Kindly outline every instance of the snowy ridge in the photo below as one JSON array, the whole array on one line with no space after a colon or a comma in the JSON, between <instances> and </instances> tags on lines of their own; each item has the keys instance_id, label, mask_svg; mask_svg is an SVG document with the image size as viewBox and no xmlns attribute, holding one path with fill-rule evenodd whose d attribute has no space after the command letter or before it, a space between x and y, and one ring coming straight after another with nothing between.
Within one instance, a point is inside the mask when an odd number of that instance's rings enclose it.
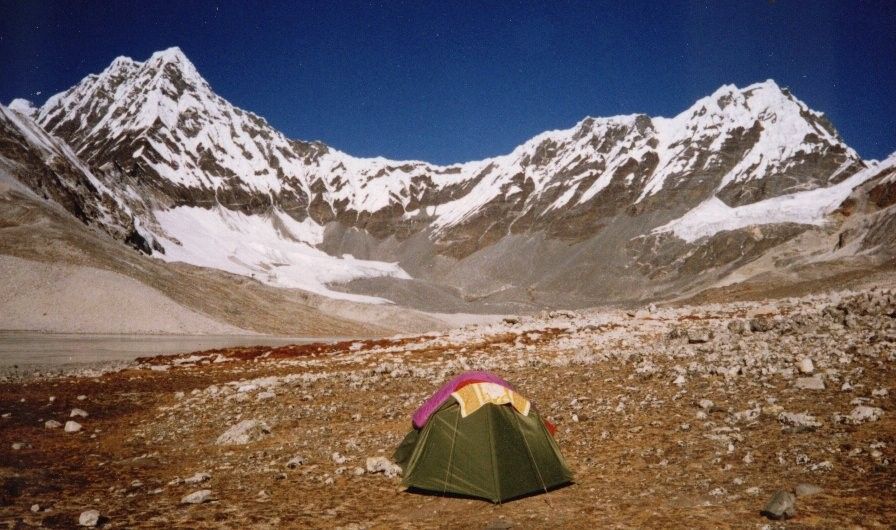
<instances>
[{"instance_id":1,"label":"snowy ridge","mask_svg":"<svg viewBox=\"0 0 896 530\"><path fill-rule=\"evenodd\" d=\"M639 201L663 189L683 174L714 164L717 158L711 157L697 167L700 158L689 147L696 141L705 141L707 150L718 151L735 130L746 130L761 122L761 133L755 146L718 184L719 189L733 182L758 178L787 169L788 161L801 150L808 151L813 146L793 143L810 135L820 144L841 146L852 161L860 158L831 131L805 120L805 116L821 118L770 80L740 89L728 84L673 118L653 118L637 115L585 119L569 129L550 131L537 135L508 154L474 162L444 166L417 161L393 161L382 158L356 158L322 144L291 141L254 114L239 109L215 94L179 48L157 52L144 63L120 56L100 75L89 76L70 90L50 98L41 108L37 120L51 132L69 127L76 118L79 132L72 140L80 155L110 149L109 139L134 146L128 154L141 160L162 178L179 186L221 189L229 186L273 196L312 197L314 187L333 211L376 212L397 204L403 211L416 210L429 192L466 184L466 194L434 205L432 224L435 234L469 220L491 201L506 199L528 187L527 192L513 199L521 202L520 215L534 209L539 216L569 205L583 205L596 200L625 165L654 155L660 162L641 183L629 172L625 183L637 191ZM545 193L562 196L541 205Z\"/></svg>"},{"instance_id":2,"label":"snowy ridge","mask_svg":"<svg viewBox=\"0 0 896 530\"><path fill-rule=\"evenodd\" d=\"M543 132L503 156L444 166L423 162L354 157L323 144L289 139L262 119L217 95L179 48L169 48L141 62L123 56L116 59L102 73L85 77L78 85L49 99L38 111L20 101L21 116L35 114L37 125L74 148L69 154L91 169L101 191L110 193L133 214L133 226L148 243L138 247L167 261L181 261L252 276L272 285L300 288L328 296L348 297L328 288L327 284L380 276L407 278L407 273L395 263L365 261L343 256L329 256L317 248L351 248L355 241L323 241L325 228L335 224L333 235L356 229L371 246L389 240L382 255L402 256L404 243L418 233L432 241L432 252L462 259L512 234L542 234L574 243L594 237L615 224L637 226L640 234L673 233L690 243L721 231L762 223L820 224L838 198L863 181L865 162L845 144L825 118L770 80L741 88L727 84L672 118L652 118L643 114L583 119L570 128ZM382 299L352 297L377 302Z\"/></svg>"},{"instance_id":3,"label":"snowy ridge","mask_svg":"<svg viewBox=\"0 0 896 530\"><path fill-rule=\"evenodd\" d=\"M132 213L127 205L100 179L92 171L71 149L66 143L50 136L31 119L35 109L25 100L17 99L8 108L0 105L0 123L5 122L26 141L25 148L30 152L38 155L46 166L53 168L68 168L76 174L73 180L61 180L62 185L73 193L78 193L78 188L84 184L88 184L99 200L93 205L98 211L100 217L96 221L107 227L122 228L120 216L132 217ZM12 167L18 166L17 162L7 159L6 165ZM0 152L0 159L6 159L4 155Z\"/></svg>"},{"instance_id":4,"label":"snowy ridge","mask_svg":"<svg viewBox=\"0 0 896 530\"><path fill-rule=\"evenodd\" d=\"M860 159L855 151L845 145L833 131L805 118L806 114L820 121L822 115L813 111L779 87L772 79L740 89L733 85L725 85L709 96L697 101L692 107L673 118L657 118L653 120L657 133L660 162L655 173L649 178L639 200L662 189L669 175L692 169L696 159L681 156L691 142L705 138L710 140L707 150L718 154L733 130L748 130L758 123L762 126L758 139L745 157L723 177L717 188L721 189L730 183L764 177L787 168L787 162L800 152L807 153L814 147L804 141L808 136L824 143L843 147L852 160ZM716 161L711 157L706 165Z\"/></svg>"}]
</instances>

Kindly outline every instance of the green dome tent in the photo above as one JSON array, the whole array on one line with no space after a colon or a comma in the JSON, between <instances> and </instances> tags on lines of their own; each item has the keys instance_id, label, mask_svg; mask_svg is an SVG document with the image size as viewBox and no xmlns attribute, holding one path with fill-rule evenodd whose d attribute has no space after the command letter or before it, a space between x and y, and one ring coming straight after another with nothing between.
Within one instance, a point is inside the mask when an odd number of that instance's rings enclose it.
<instances>
[{"instance_id":1,"label":"green dome tent","mask_svg":"<svg viewBox=\"0 0 896 530\"><path fill-rule=\"evenodd\" d=\"M395 452L393 459L403 468L403 484L410 488L485 498L495 503L533 493L544 492L572 481L572 476L550 432L538 414L525 398L516 393L506 382L494 375L484 372L468 372L452 380L424 404L414 416L414 427Z\"/></svg>"}]
</instances>

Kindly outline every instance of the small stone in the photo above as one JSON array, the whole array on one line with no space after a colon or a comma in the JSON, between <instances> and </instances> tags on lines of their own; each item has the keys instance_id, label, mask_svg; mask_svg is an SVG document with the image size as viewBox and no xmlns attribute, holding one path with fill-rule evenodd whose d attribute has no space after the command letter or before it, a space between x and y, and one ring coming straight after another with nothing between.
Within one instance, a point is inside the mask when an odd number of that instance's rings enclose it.
<instances>
[{"instance_id":1,"label":"small stone","mask_svg":"<svg viewBox=\"0 0 896 530\"><path fill-rule=\"evenodd\" d=\"M805 377L797 378L794 386L798 389L809 390L825 390L825 385L823 380L820 375L815 375L811 377Z\"/></svg>"},{"instance_id":2,"label":"small stone","mask_svg":"<svg viewBox=\"0 0 896 530\"><path fill-rule=\"evenodd\" d=\"M809 429L813 429L821 426L821 422L811 415L807 413L795 413L783 412L778 415L778 420L782 423L796 428L805 430Z\"/></svg>"},{"instance_id":3,"label":"small stone","mask_svg":"<svg viewBox=\"0 0 896 530\"><path fill-rule=\"evenodd\" d=\"M366 470L370 473L377 473L381 472L390 478L401 474L402 470L401 467L382 456L378 456L374 457L368 457L366 460Z\"/></svg>"},{"instance_id":4,"label":"small stone","mask_svg":"<svg viewBox=\"0 0 896 530\"><path fill-rule=\"evenodd\" d=\"M490 522L485 528L485 530L507 530L513 528L513 522L505 519L497 519Z\"/></svg>"},{"instance_id":5,"label":"small stone","mask_svg":"<svg viewBox=\"0 0 896 530\"><path fill-rule=\"evenodd\" d=\"M814 495L819 493L823 491L822 488L816 485L807 483L799 483L795 486L794 491L796 497L804 497Z\"/></svg>"},{"instance_id":6,"label":"small stone","mask_svg":"<svg viewBox=\"0 0 896 530\"><path fill-rule=\"evenodd\" d=\"M304 464L304 457L296 455L286 463L286 467L290 469L294 469L299 467Z\"/></svg>"},{"instance_id":7,"label":"small stone","mask_svg":"<svg viewBox=\"0 0 896 530\"><path fill-rule=\"evenodd\" d=\"M14 450L21 450L24 446L24 444L20 442L16 442L11 444L11 448Z\"/></svg>"},{"instance_id":8,"label":"small stone","mask_svg":"<svg viewBox=\"0 0 896 530\"><path fill-rule=\"evenodd\" d=\"M88 417L88 413L82 409L78 408L73 408L70 414L70 417Z\"/></svg>"},{"instance_id":9,"label":"small stone","mask_svg":"<svg viewBox=\"0 0 896 530\"><path fill-rule=\"evenodd\" d=\"M256 399L259 400L265 400L272 399L276 397L276 393L269 391L265 391L257 394Z\"/></svg>"},{"instance_id":10,"label":"small stone","mask_svg":"<svg viewBox=\"0 0 896 530\"><path fill-rule=\"evenodd\" d=\"M798 362L797 367L800 372L804 374L812 374L814 371L814 366L813 362L811 358L805 357Z\"/></svg>"},{"instance_id":11,"label":"small stone","mask_svg":"<svg viewBox=\"0 0 896 530\"><path fill-rule=\"evenodd\" d=\"M100 515L97 510L86 510L80 514L78 522L80 526L87 527L95 527L99 524Z\"/></svg>"},{"instance_id":12,"label":"small stone","mask_svg":"<svg viewBox=\"0 0 896 530\"><path fill-rule=\"evenodd\" d=\"M699 407L705 410L708 410L714 407L714 402L711 400L707 399L701 399L698 403Z\"/></svg>"},{"instance_id":13,"label":"small stone","mask_svg":"<svg viewBox=\"0 0 896 530\"><path fill-rule=\"evenodd\" d=\"M673 384L677 385L678 386L682 386L686 383L686 379L684 375L679 374L673 382Z\"/></svg>"},{"instance_id":14,"label":"small stone","mask_svg":"<svg viewBox=\"0 0 896 530\"><path fill-rule=\"evenodd\" d=\"M197 472L196 474L183 480L183 483L188 484L197 484L211 479L211 475L209 473L201 472Z\"/></svg>"},{"instance_id":15,"label":"small stone","mask_svg":"<svg viewBox=\"0 0 896 530\"><path fill-rule=\"evenodd\" d=\"M689 344L701 344L709 342L711 337L710 332L706 330L701 329L693 330L693 329L688 331L687 336Z\"/></svg>"},{"instance_id":16,"label":"small stone","mask_svg":"<svg viewBox=\"0 0 896 530\"><path fill-rule=\"evenodd\" d=\"M774 328L774 322L772 319L765 317L758 317L750 320L749 323L749 327L750 331L755 332L767 332Z\"/></svg>"},{"instance_id":17,"label":"small stone","mask_svg":"<svg viewBox=\"0 0 896 530\"><path fill-rule=\"evenodd\" d=\"M747 322L743 320L733 320L728 323L727 328L730 332L736 334L743 335L750 331L750 328Z\"/></svg>"},{"instance_id":18,"label":"small stone","mask_svg":"<svg viewBox=\"0 0 896 530\"><path fill-rule=\"evenodd\" d=\"M30 511L33 513L38 513L40 510L40 505L38 504L34 504L30 507Z\"/></svg>"},{"instance_id":19,"label":"small stone","mask_svg":"<svg viewBox=\"0 0 896 530\"><path fill-rule=\"evenodd\" d=\"M181 499L181 504L201 504L207 502L212 499L212 490L199 490L189 494L185 496Z\"/></svg>"},{"instance_id":20,"label":"small stone","mask_svg":"<svg viewBox=\"0 0 896 530\"><path fill-rule=\"evenodd\" d=\"M333 452L331 456L332 461L336 464L339 465L346 463L347 459L344 456L337 452Z\"/></svg>"},{"instance_id":21,"label":"small stone","mask_svg":"<svg viewBox=\"0 0 896 530\"><path fill-rule=\"evenodd\" d=\"M55 420L49 420L44 423L44 427L48 429L55 429L61 427L62 425L61 423Z\"/></svg>"},{"instance_id":22,"label":"small stone","mask_svg":"<svg viewBox=\"0 0 896 530\"><path fill-rule=\"evenodd\" d=\"M85 395L80 395L75 398L79 401L83 401L86 400L87 396Z\"/></svg>"},{"instance_id":23,"label":"small stone","mask_svg":"<svg viewBox=\"0 0 896 530\"><path fill-rule=\"evenodd\" d=\"M792 493L780 490L775 492L769 501L761 511L760 513L770 519L776 520L785 519L791 517L796 514L795 505L795 498Z\"/></svg>"},{"instance_id":24,"label":"small stone","mask_svg":"<svg viewBox=\"0 0 896 530\"><path fill-rule=\"evenodd\" d=\"M879 408L863 405L859 405L854 408L848 416L841 418L847 423L855 425L864 423L877 421L883 414L883 410Z\"/></svg>"},{"instance_id":25,"label":"small stone","mask_svg":"<svg viewBox=\"0 0 896 530\"><path fill-rule=\"evenodd\" d=\"M244 420L232 426L218 437L215 443L218 445L244 445L257 440L270 433L271 431L269 426L262 422L257 420Z\"/></svg>"},{"instance_id":26,"label":"small stone","mask_svg":"<svg viewBox=\"0 0 896 530\"><path fill-rule=\"evenodd\" d=\"M66 422L64 428L65 432L70 433L76 433L82 429L82 425L77 422L71 420Z\"/></svg>"}]
</instances>

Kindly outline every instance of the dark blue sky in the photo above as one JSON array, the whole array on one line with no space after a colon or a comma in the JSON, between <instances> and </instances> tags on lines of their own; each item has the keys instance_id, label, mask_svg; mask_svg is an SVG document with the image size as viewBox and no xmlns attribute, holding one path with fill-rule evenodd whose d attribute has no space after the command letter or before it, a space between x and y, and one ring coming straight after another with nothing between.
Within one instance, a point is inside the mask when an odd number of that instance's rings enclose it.
<instances>
[{"instance_id":1,"label":"dark blue sky","mask_svg":"<svg viewBox=\"0 0 896 530\"><path fill-rule=\"evenodd\" d=\"M896 2L811 1L671 2L544 3L524 2L252 2L251 7L227 2L56 2L0 0L0 102L24 96L38 103L105 67L117 54L144 60L155 50L179 45L217 92L235 104L259 114L293 139L320 139L354 155L423 159L444 164L502 154L540 131L571 126L586 115L601 116L642 112L652 115L674 115L724 83L745 85L772 77L813 108L827 113L846 141L865 157L878 159L896 150Z\"/></svg>"}]
</instances>

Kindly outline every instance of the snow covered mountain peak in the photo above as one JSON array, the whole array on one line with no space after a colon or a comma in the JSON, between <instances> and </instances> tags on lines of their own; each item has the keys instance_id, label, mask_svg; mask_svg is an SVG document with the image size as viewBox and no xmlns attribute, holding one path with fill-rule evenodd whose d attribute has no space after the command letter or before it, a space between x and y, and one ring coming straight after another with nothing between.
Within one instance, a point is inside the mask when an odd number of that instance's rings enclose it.
<instances>
[{"instance_id":1,"label":"snow covered mountain peak","mask_svg":"<svg viewBox=\"0 0 896 530\"><path fill-rule=\"evenodd\" d=\"M34 118L37 114L38 110L31 101L21 98L17 98L12 100L8 106L8 108L30 118Z\"/></svg>"},{"instance_id":2,"label":"snow covered mountain peak","mask_svg":"<svg viewBox=\"0 0 896 530\"><path fill-rule=\"evenodd\" d=\"M573 244L597 238L605 231L637 235L705 234L690 224L709 208L715 213L759 211L773 199L844 183L838 193L856 182L849 179L866 166L859 156L843 142L829 122L772 80L746 86L724 85L671 118L639 114L584 118L570 128L541 132L504 155L444 167L424 162L354 157L323 144L289 139L253 113L239 109L215 93L180 48L168 48L141 62L119 56L101 74L88 76L72 88L47 100L35 119L47 132L66 141L106 184L137 218L133 225L155 254L264 278L270 282L328 294L327 281L348 281L355 275L404 277L404 269L391 263L341 262L343 253L400 263L406 243L409 255L439 254L460 260L486 250L509 237L543 237ZM305 274L302 267L314 262L346 273L334 276ZM623 253L628 239L611 242ZM818 224L815 213L806 224ZM675 219L688 219L670 228ZM335 256L319 255L322 248Z\"/></svg>"}]
</instances>

